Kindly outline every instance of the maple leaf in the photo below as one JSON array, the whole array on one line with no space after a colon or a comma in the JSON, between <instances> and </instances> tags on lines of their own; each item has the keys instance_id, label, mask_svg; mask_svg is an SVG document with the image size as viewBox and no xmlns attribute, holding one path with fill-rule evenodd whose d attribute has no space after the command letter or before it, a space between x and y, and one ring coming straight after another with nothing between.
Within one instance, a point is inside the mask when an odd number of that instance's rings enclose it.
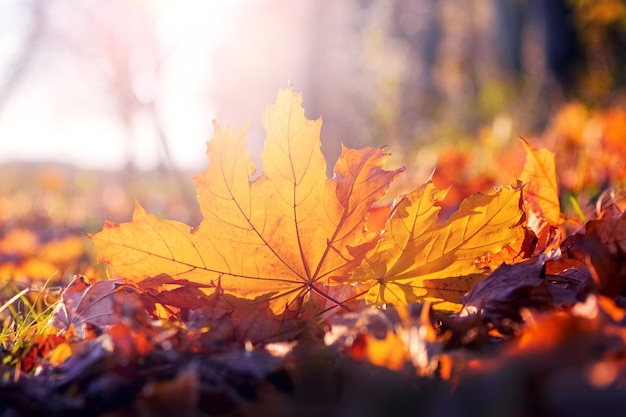
<instances>
[{"instance_id":1,"label":"maple leaf","mask_svg":"<svg viewBox=\"0 0 626 417\"><path fill-rule=\"evenodd\" d=\"M507 245L521 238L523 231L517 226L523 214L519 206L520 191L515 189L504 189L492 195L476 194L464 200L457 211L443 225L437 222L440 208L435 204L445 197L445 191L437 190L430 181L403 198L397 205L385 231L374 248L353 275L355 281L375 281L365 300L373 304L407 304L428 298L438 302L449 301L438 305L440 309L458 310L462 295L470 289L478 279L482 278L482 271L474 264L478 258L490 252L497 252Z\"/></svg>"},{"instance_id":2,"label":"maple leaf","mask_svg":"<svg viewBox=\"0 0 626 417\"><path fill-rule=\"evenodd\" d=\"M256 169L247 151L246 127L235 132L214 122L215 133L206 150L210 161L209 168L195 179L203 220L195 230L180 222L162 220L147 213L138 203L131 222L119 225L107 222L101 232L91 236L97 248L99 261L110 263L121 276L136 281L161 274L218 287L226 293L268 304L275 315L294 307L309 293L338 305L343 302L329 295L326 287L344 280L375 242L379 234L366 232L365 220L372 205L384 195L389 185L401 170L388 171L381 168L389 156L381 148L345 149L335 166L333 179L326 178L326 163L320 147L321 120L307 120L301 105L301 95L286 89L279 91L275 105L266 106L262 123L267 135L262 156L263 173L252 181Z\"/></svg>"},{"instance_id":3,"label":"maple leaf","mask_svg":"<svg viewBox=\"0 0 626 417\"><path fill-rule=\"evenodd\" d=\"M561 223L561 216L554 153L544 148L539 149L535 148L526 141L522 139L522 143L526 152L526 161L522 172L520 178L525 184L523 191L524 199L524 203L528 211L532 210L537 215L547 220L550 225L555 226Z\"/></svg>"}]
</instances>

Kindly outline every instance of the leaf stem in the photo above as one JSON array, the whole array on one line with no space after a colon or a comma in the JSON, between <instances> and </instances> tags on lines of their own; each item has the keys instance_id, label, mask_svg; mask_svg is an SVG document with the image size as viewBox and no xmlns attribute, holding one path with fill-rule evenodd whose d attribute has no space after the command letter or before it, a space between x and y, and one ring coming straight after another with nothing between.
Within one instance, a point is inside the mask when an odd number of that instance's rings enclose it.
<instances>
[{"instance_id":1,"label":"leaf stem","mask_svg":"<svg viewBox=\"0 0 626 417\"><path fill-rule=\"evenodd\" d=\"M346 306L340 301L331 296L323 291L319 289L312 283L309 286L310 289L318 294L322 297L327 299L332 302L336 304L336 306L340 307L346 311L347 312L352 312L353 310Z\"/></svg>"}]
</instances>

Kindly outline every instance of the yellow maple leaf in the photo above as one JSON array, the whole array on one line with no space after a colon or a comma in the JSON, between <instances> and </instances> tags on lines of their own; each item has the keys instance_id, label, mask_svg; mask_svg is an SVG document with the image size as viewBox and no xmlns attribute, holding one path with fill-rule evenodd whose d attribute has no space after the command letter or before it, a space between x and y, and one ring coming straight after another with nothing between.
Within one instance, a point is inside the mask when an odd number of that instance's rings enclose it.
<instances>
[{"instance_id":1,"label":"yellow maple leaf","mask_svg":"<svg viewBox=\"0 0 626 417\"><path fill-rule=\"evenodd\" d=\"M457 211L444 224L437 224L439 207L434 204L444 199L445 191L437 190L432 183L428 182L406 196L398 203L383 235L353 275L352 279L357 282L376 282L370 289L366 299L371 304L406 304L428 299L438 303L439 309L454 310L459 309L461 297L483 276L475 261L486 253L499 251L507 245L521 238L523 233L517 225L522 217L522 212L519 206L520 190L503 189L493 195L476 194L464 200Z\"/></svg>"},{"instance_id":2,"label":"yellow maple leaf","mask_svg":"<svg viewBox=\"0 0 626 417\"><path fill-rule=\"evenodd\" d=\"M526 152L526 160L520 179L525 185L523 190L524 202L527 211L532 211L537 215L547 220L550 225L557 226L561 223L560 205L555 164L554 153L544 148L539 149L535 148L526 141L522 139L522 143Z\"/></svg>"},{"instance_id":3,"label":"yellow maple leaf","mask_svg":"<svg viewBox=\"0 0 626 417\"><path fill-rule=\"evenodd\" d=\"M301 105L301 95L287 89L279 91L275 105L266 106L262 123L267 134L262 157L263 173L252 181L256 169L247 151L247 127L233 131L214 122L215 135L206 148L210 163L207 170L195 178L203 220L195 230L180 222L157 219L137 204L131 222L118 225L108 221L101 232L91 236L97 248L99 261L111 264L119 275L135 281L165 273L174 278L209 284L226 293L267 303L276 315L296 305L306 296L311 294L339 305L343 304L328 293L327 286L345 280L379 236L365 231L365 220L372 204L382 197L400 170L388 171L381 168L389 156L381 148L345 149L335 166L333 179L326 178L326 163L320 147L321 120L307 120Z\"/></svg>"}]
</instances>

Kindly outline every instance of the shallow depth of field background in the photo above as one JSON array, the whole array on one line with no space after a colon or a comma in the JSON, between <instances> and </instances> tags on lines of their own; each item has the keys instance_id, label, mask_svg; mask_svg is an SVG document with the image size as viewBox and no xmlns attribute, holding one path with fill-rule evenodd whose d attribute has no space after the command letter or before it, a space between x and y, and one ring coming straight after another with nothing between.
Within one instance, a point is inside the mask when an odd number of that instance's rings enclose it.
<instances>
[{"instance_id":1,"label":"shallow depth of field background","mask_svg":"<svg viewBox=\"0 0 626 417\"><path fill-rule=\"evenodd\" d=\"M439 162L444 148L480 145L502 150L519 138L539 135L561 107L576 100L589 108L621 105L624 99L626 43L626 4L619 0L445 0L348 0L339 2L271 0L110 0L0 0L0 221L5 229L10 224L44 225L61 222L70 228L98 230L104 218L120 221L128 219L136 198L152 212L196 224L198 219L191 176L206 167L205 143L212 136L212 119L238 128L250 120L250 152L258 161L264 136L260 122L263 103L272 103L278 89L290 84L303 93L308 118L323 117L322 146L331 168L343 142L350 147L389 145L393 164L411 166L411 181L424 180Z\"/></svg>"}]
</instances>

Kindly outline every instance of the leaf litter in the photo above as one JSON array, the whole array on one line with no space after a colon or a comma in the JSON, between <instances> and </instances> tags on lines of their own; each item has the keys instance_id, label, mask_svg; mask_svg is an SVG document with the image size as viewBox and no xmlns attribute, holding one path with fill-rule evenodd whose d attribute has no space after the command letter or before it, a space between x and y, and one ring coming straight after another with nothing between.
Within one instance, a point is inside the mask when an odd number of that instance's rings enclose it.
<instances>
[{"instance_id":1,"label":"leaf litter","mask_svg":"<svg viewBox=\"0 0 626 417\"><path fill-rule=\"evenodd\" d=\"M403 170L383 168L388 156L382 148L344 149L329 179L318 139L322 122L305 119L300 95L289 89L279 91L276 104L265 107L264 124L267 135L260 173L246 152L246 128L233 131L214 122L215 135L208 145L209 169L195 178L203 219L197 227L155 217L137 204L132 221L120 224L106 222L102 231L91 235L99 261L110 265L114 279L100 280L77 274L48 311L17 337L16 309L5 320L0 407L5 415L192 415L421 415L432 416L477 414L510 415L583 415L622 411L626 378L626 272L623 259L626 248L626 217L618 191L603 196L586 221L566 217L561 209L559 170L553 152L521 141L527 160L514 185L465 198L455 212L442 214L447 193L428 180L390 205L382 203L388 188ZM22 248L20 257L2 255L7 277L27 273L15 266L32 256ZM76 248L59 266L69 269L84 252ZM37 238L20 231L28 240L36 248ZM40 257L54 266L54 255Z\"/></svg>"}]
</instances>

